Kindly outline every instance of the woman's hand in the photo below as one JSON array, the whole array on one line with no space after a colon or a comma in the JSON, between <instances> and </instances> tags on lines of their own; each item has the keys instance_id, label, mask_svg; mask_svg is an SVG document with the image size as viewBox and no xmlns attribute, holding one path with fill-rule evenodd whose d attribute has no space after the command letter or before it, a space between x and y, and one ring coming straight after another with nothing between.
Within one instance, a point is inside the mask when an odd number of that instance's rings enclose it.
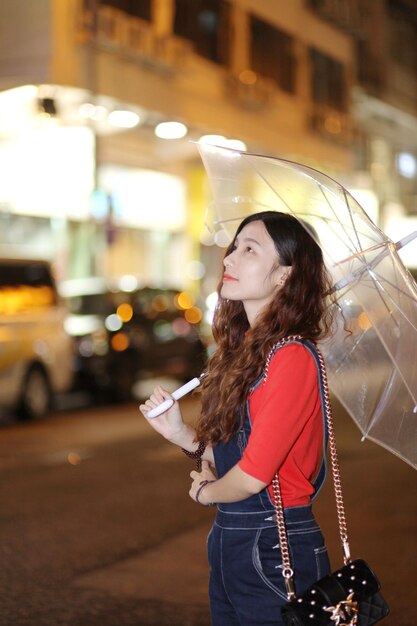
<instances>
[{"instance_id":1,"label":"woman's hand","mask_svg":"<svg viewBox=\"0 0 417 626\"><path fill-rule=\"evenodd\" d=\"M146 419L147 413L167 399L172 399L173 405L162 414L154 418L148 420L149 424L166 439L174 442L179 439L187 426L184 424L178 402L174 400L168 392L159 385L153 391L149 399L143 404L138 407Z\"/></svg>"},{"instance_id":2,"label":"woman's hand","mask_svg":"<svg viewBox=\"0 0 417 626\"><path fill-rule=\"evenodd\" d=\"M203 505L207 505L211 503L238 502L258 493L267 487L266 483L255 478L240 469L238 463L234 466L224 475L218 479L214 475L208 460L203 460L202 470L200 473L193 471L190 475L193 480L189 493L192 499L197 502L196 495L202 482L206 480L216 482L204 486L200 492L198 498L198 502Z\"/></svg>"},{"instance_id":3,"label":"woman's hand","mask_svg":"<svg viewBox=\"0 0 417 626\"><path fill-rule=\"evenodd\" d=\"M193 471L189 474L193 481L189 493L190 497L196 502L196 494L202 482L206 480L215 481L217 477L213 472L210 465L208 461L203 460L201 472ZM199 499L201 504L207 504L211 501L209 499L205 500L204 497L204 492L205 488L204 487L199 497Z\"/></svg>"}]
</instances>

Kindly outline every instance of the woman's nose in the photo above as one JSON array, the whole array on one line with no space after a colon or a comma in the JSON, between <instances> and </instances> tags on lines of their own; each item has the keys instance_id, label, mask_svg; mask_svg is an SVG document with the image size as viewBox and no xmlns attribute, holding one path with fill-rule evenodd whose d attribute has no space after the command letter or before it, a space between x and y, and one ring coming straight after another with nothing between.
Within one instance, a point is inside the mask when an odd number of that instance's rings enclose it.
<instances>
[{"instance_id":1,"label":"woman's nose","mask_svg":"<svg viewBox=\"0 0 417 626\"><path fill-rule=\"evenodd\" d=\"M223 262L225 267L230 267L232 264L231 259L231 255L228 255L224 260Z\"/></svg>"}]
</instances>

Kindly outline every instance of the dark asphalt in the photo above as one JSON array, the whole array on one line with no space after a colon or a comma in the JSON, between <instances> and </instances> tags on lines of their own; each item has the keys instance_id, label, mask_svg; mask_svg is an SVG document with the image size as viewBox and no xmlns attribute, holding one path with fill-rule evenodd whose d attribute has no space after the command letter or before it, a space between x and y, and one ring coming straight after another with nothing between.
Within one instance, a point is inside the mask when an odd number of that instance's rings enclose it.
<instances>
[{"instance_id":1,"label":"dark asphalt","mask_svg":"<svg viewBox=\"0 0 417 626\"><path fill-rule=\"evenodd\" d=\"M192 467L191 462L153 434L147 425L137 421L137 406L85 411L81 414L63 413L33 425L7 426L0 429L0 556L0 626L205 626L210 624L206 593L207 568L205 554L205 539L214 510L197 507L187 496L188 474ZM381 580L383 593L391 607L391 614L383 623L387 626L416 626L417 608L414 600L417 577L416 514L416 475L413 469L378 446L367 442L361 444L357 428L336 410L338 443L352 555L367 559ZM342 563L337 533L334 500L329 479L317 502L316 511L326 535L334 568ZM83 459L77 466L66 462L68 451L73 451Z\"/></svg>"}]
</instances>

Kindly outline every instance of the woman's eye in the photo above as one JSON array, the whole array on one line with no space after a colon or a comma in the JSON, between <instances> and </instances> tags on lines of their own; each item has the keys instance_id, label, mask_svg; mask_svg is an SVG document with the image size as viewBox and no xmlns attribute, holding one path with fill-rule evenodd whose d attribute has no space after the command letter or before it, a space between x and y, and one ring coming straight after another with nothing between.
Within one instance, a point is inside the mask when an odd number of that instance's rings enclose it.
<instances>
[{"instance_id":1,"label":"woman's eye","mask_svg":"<svg viewBox=\"0 0 417 626\"><path fill-rule=\"evenodd\" d=\"M246 249L247 252L251 252L254 250L249 246L247 246Z\"/></svg>"}]
</instances>

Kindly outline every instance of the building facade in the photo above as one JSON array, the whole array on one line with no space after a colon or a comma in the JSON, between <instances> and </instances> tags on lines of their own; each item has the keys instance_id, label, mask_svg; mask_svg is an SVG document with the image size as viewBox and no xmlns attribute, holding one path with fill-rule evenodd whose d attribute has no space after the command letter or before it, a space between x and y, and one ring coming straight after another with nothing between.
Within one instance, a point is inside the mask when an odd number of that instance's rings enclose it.
<instances>
[{"instance_id":1,"label":"building facade","mask_svg":"<svg viewBox=\"0 0 417 626\"><path fill-rule=\"evenodd\" d=\"M309 5L322 19L351 35L356 51L356 82L351 94L352 113L359 128L362 141L356 145L355 170L362 173L365 186L373 191L379 210L378 224L395 241L417 229L417 5L415 0L375 0L371 3L364 0L310 0ZM417 239L400 253L411 268L417 268Z\"/></svg>"},{"instance_id":2,"label":"building facade","mask_svg":"<svg viewBox=\"0 0 417 626\"><path fill-rule=\"evenodd\" d=\"M380 205L384 219L414 183L400 175L389 194L381 189L386 179L374 163L381 145L379 131L369 120L369 105L376 99L378 112L386 98L371 93L366 81L365 29L371 32L375 19L368 13L366 22L359 2L326 2L294 0L280 4L272 0L116 0L3 0L0 9L0 166L8 182L0 193L1 245L4 254L47 255L55 261L59 279L97 274L110 277L127 273L137 274L143 282L196 287L204 274L203 290L210 293L217 281L217 264L222 252L206 237L203 214L210 198L195 144L203 136L216 135L215 142L243 142L249 151L280 156L312 165L346 183L370 204L366 207L377 221ZM415 125L415 90L407 86L408 109L397 99L386 106L399 112L397 118ZM408 125L402 142L392 146L393 154L413 155ZM381 30L389 24L388 0L377 0ZM404 210L411 215L417 212L412 197ZM406 73L402 83L398 73L395 85L409 85ZM348 16L340 14L344 5L353 7ZM379 63L391 77L383 59Z\"/></svg>"}]
</instances>

